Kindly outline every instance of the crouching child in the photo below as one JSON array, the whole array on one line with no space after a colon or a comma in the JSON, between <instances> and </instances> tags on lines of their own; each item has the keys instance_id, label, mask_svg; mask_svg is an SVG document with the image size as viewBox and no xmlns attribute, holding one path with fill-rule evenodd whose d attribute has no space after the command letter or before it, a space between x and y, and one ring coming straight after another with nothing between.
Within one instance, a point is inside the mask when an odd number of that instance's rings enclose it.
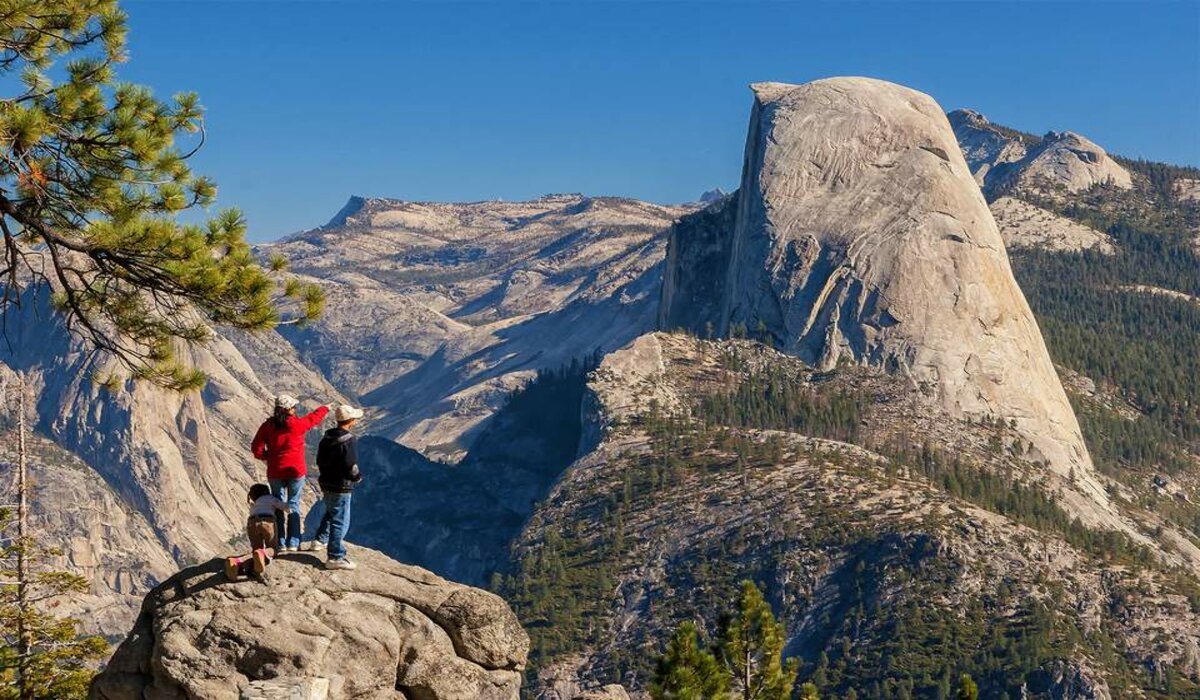
<instances>
[{"instance_id":1,"label":"crouching child","mask_svg":"<svg viewBox=\"0 0 1200 700\"><path fill-rule=\"evenodd\" d=\"M350 522L352 490L363 479L357 463L356 439L351 430L363 415L363 411L343 404L334 411L337 427L327 430L318 446L317 463L325 511L315 536L316 545L327 548L327 569L355 570L356 564L347 559L344 541Z\"/></svg>"},{"instance_id":2,"label":"crouching child","mask_svg":"<svg viewBox=\"0 0 1200 700\"><path fill-rule=\"evenodd\" d=\"M247 498L250 508L245 531L251 544L251 554L244 556L226 558L225 575L230 580L236 580L238 576L252 574L261 575L277 552L276 512L286 515L291 511L282 500L271 494L269 485L257 483L250 487Z\"/></svg>"}]
</instances>

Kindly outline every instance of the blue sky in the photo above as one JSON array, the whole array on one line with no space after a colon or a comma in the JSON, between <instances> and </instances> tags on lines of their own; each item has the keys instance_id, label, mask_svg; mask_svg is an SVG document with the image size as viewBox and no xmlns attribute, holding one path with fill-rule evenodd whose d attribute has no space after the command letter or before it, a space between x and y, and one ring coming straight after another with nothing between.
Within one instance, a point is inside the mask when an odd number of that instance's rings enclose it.
<instances>
[{"instance_id":1,"label":"blue sky","mask_svg":"<svg viewBox=\"0 0 1200 700\"><path fill-rule=\"evenodd\" d=\"M149 84L161 95L194 89L207 109L208 142L193 167L218 179L221 206L238 206L248 215L253 240L264 240L325 223L351 194L421 200L524 199L551 192L621 195L665 202L690 201L706 188L736 186L751 97L746 84L764 80L799 82L835 75L866 75L900 82L929 93L947 110L971 106L999 123L1039 133L1052 129L1075 129L1118 154L1200 165L1200 2L727 2L472 3L195 1L129 0L131 61L122 68L121 78Z\"/></svg>"}]
</instances>

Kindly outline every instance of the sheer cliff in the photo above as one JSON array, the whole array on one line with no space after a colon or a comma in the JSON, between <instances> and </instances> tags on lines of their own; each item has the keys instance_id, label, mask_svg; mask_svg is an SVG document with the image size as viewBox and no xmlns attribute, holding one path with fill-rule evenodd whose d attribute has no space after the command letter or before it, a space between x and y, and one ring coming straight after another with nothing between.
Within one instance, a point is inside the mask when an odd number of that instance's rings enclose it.
<instances>
[{"instance_id":1,"label":"sheer cliff","mask_svg":"<svg viewBox=\"0 0 1200 700\"><path fill-rule=\"evenodd\" d=\"M1079 510L1094 521L1102 519L1107 497L1093 474L1086 447L1031 310L1015 280L999 230L963 158L943 112L929 96L889 83L862 78L837 78L801 85L756 84L742 180L736 199L682 220L671 234L660 315L662 327L751 334L824 370L845 362L882 367L934 392L951 415L1009 420L1033 447L1029 458L1043 461L1060 476L1071 475L1079 491L1098 505L1093 509L1081 499Z\"/></svg>"}]
</instances>

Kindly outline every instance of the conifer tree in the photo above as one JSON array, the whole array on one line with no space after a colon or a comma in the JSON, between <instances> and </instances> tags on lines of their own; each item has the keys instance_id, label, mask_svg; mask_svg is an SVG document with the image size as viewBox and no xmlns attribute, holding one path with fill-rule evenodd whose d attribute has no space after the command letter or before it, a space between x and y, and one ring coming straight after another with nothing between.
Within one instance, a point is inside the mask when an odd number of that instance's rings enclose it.
<instances>
[{"instance_id":1,"label":"conifer tree","mask_svg":"<svg viewBox=\"0 0 1200 700\"><path fill-rule=\"evenodd\" d=\"M80 635L77 620L55 616L49 612L46 604L60 597L89 591L88 581L84 578L43 565L45 558L61 556L61 550L39 547L28 536L0 547L0 631L0 678L10 680L0 684L0 700L73 700L86 698L88 686L95 671L95 664L107 655L108 645L102 637ZM8 528L13 515L6 510L0 512L0 528ZM15 561L22 558L30 572L20 579Z\"/></svg>"},{"instance_id":2,"label":"conifer tree","mask_svg":"<svg viewBox=\"0 0 1200 700\"><path fill-rule=\"evenodd\" d=\"M47 604L63 596L88 591L87 579L41 565L44 558L62 555L60 551L39 546L29 533L27 504L29 497L27 426L26 413L27 394L23 376L17 380L18 412L16 443L17 472L16 519L8 508L0 508L0 585L0 682L0 700L81 700L85 698L95 663L107 653L108 644L100 637L79 635L76 620L51 615L47 610Z\"/></svg>"},{"instance_id":3,"label":"conifer tree","mask_svg":"<svg viewBox=\"0 0 1200 700\"><path fill-rule=\"evenodd\" d=\"M243 238L247 224L236 210L223 211L203 224L181 224L176 217L186 209L211 205L217 192L212 180L192 173L186 162L204 141L202 109L195 94L183 93L166 102L158 99L145 87L116 81L115 66L125 60L126 18L114 0L0 0L0 155L0 313L28 302L26 291L46 286L69 327L101 356L116 360L130 375L181 390L201 385L204 375L185 365L178 354L181 342L202 342L210 337L209 323L257 330L316 317L324 302L319 289L282 276L283 260L274 260L264 270Z\"/></svg>"},{"instance_id":4,"label":"conifer tree","mask_svg":"<svg viewBox=\"0 0 1200 700\"><path fill-rule=\"evenodd\" d=\"M969 674L963 674L960 679L956 696L957 700L978 700L978 690L977 686Z\"/></svg>"},{"instance_id":5,"label":"conifer tree","mask_svg":"<svg viewBox=\"0 0 1200 700\"><path fill-rule=\"evenodd\" d=\"M669 640L666 652L658 661L655 678L650 687L651 697L655 700L714 700L728 697L729 688L728 675L719 665L712 653L703 648L699 632L693 622L683 622Z\"/></svg>"},{"instance_id":6,"label":"conifer tree","mask_svg":"<svg viewBox=\"0 0 1200 700\"><path fill-rule=\"evenodd\" d=\"M783 660L782 655L785 636L782 624L777 621L758 587L752 581L743 581L737 609L730 615L724 616L719 625L718 656L723 665L728 669L734 696L743 700L790 700L798 672L798 664L795 659Z\"/></svg>"}]
</instances>

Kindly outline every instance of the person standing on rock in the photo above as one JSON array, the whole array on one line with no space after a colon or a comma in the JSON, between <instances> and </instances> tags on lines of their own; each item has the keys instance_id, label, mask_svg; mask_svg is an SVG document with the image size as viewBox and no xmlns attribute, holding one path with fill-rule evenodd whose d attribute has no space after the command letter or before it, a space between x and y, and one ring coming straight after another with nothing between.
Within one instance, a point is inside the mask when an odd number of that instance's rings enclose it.
<instances>
[{"instance_id":1,"label":"person standing on rock","mask_svg":"<svg viewBox=\"0 0 1200 700\"><path fill-rule=\"evenodd\" d=\"M363 410L342 404L335 411L337 426L326 431L318 447L317 464L325 511L315 536L315 546L325 546L328 554L327 568L349 570L356 568L355 564L346 557L344 541L350 522L352 490L363 479L357 463L356 437L350 430L364 414Z\"/></svg>"},{"instance_id":2,"label":"person standing on rock","mask_svg":"<svg viewBox=\"0 0 1200 700\"><path fill-rule=\"evenodd\" d=\"M287 552L298 551L301 539L300 498L307 474L305 454L305 434L322 422L333 405L321 406L304 416L297 416L298 399L282 393L275 400L273 415L260 426L251 444L253 457L267 462L267 475L271 493L285 502L289 511L285 523L283 513L276 513L276 534L280 541L280 550Z\"/></svg>"}]
</instances>

